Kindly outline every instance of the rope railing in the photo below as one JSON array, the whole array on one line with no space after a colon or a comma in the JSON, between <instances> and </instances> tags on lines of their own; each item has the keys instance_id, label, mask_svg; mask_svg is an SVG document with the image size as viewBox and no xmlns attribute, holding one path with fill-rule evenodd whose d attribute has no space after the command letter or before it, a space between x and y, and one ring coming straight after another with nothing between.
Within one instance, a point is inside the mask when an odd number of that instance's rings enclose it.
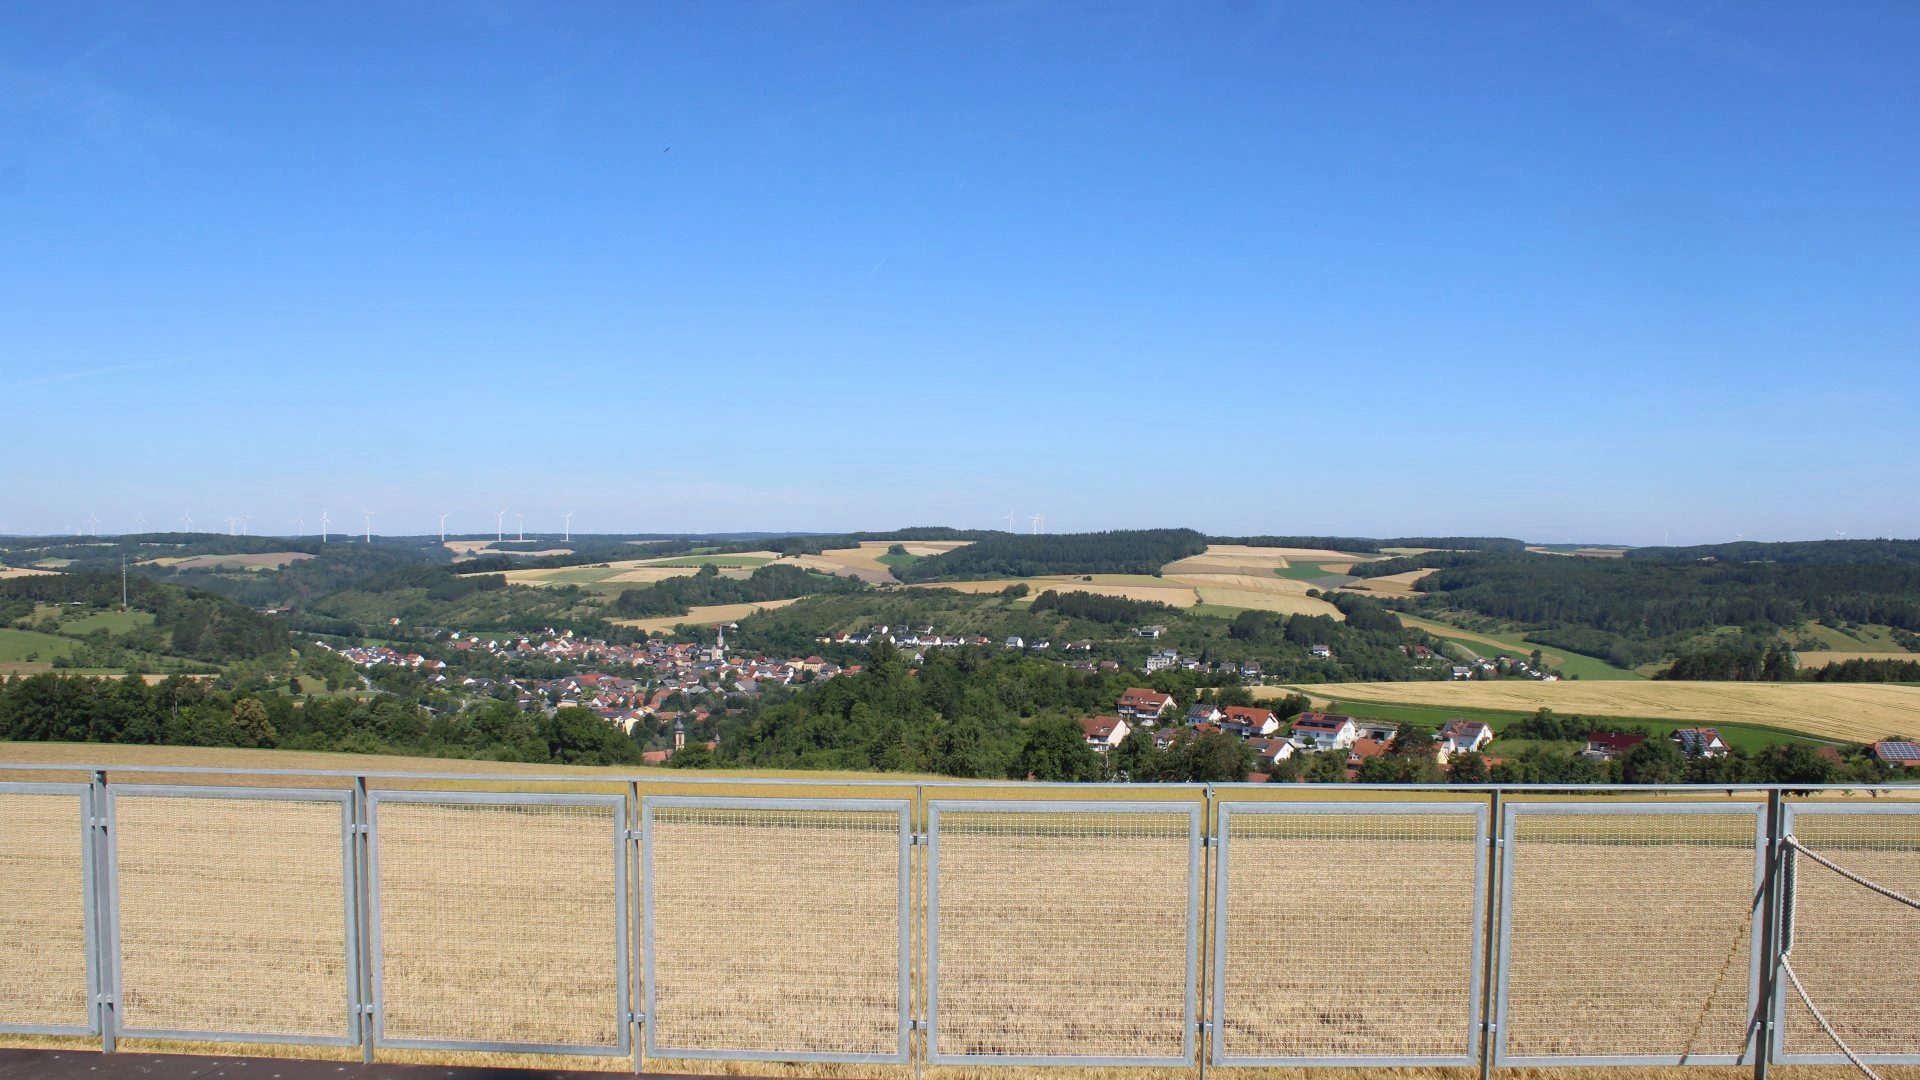
<instances>
[{"instance_id":1,"label":"rope railing","mask_svg":"<svg viewBox=\"0 0 1920 1080\"><path fill-rule=\"evenodd\" d=\"M1779 955L1779 966L1800 999L1825 1033L1855 1067L1872 1080L1883 1080L1839 1035L1824 1014L1814 1003L1791 964L1792 947ZM1920 911L1920 902L1853 872L1801 844L1794 836L1789 834L1780 839L1787 847L1846 879L1880 895Z\"/></svg>"}]
</instances>

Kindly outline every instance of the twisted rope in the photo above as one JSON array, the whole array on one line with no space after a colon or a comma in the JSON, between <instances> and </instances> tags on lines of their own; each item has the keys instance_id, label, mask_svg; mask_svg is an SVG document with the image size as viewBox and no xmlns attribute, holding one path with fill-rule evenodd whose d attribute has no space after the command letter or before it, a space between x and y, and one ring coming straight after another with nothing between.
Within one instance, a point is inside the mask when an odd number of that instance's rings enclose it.
<instances>
[{"instance_id":1,"label":"twisted rope","mask_svg":"<svg viewBox=\"0 0 1920 1080\"><path fill-rule=\"evenodd\" d=\"M1795 850L1836 873L1874 892L1915 909L1920 909L1920 902L1906 896L1891 889L1870 881L1838 865L1799 843L1795 837L1790 835L1783 837L1783 841Z\"/></svg>"},{"instance_id":2,"label":"twisted rope","mask_svg":"<svg viewBox=\"0 0 1920 1080\"><path fill-rule=\"evenodd\" d=\"M1880 1076L1869 1066L1841 1039L1825 1016L1815 1005L1790 964L1791 947L1779 956L1779 966L1805 1006L1829 1038L1852 1064L1872 1080L1881 1080ZM1783 842L1794 850L1841 876L1878 894L1920 911L1920 902L1891 889L1880 885L1844 868L1801 844L1793 835L1782 837Z\"/></svg>"},{"instance_id":3,"label":"twisted rope","mask_svg":"<svg viewBox=\"0 0 1920 1080\"><path fill-rule=\"evenodd\" d=\"M1780 967L1805 1005L1828 1036L1851 1063L1872 1080L1883 1080L1880 1076L1857 1055L1837 1034L1822 1012L1815 1006L1788 961L1788 953L1780 956Z\"/></svg>"}]
</instances>

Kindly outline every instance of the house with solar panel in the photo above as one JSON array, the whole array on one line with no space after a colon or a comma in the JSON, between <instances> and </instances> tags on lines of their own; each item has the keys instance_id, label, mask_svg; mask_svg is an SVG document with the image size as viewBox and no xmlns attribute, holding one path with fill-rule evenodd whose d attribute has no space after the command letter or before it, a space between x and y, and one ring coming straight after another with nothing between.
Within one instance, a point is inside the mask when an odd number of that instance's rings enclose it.
<instances>
[{"instance_id":1,"label":"house with solar panel","mask_svg":"<svg viewBox=\"0 0 1920 1080\"><path fill-rule=\"evenodd\" d=\"M1913 768L1920 767L1920 743L1907 740L1883 740L1872 744L1868 752L1877 760L1889 766L1897 768Z\"/></svg>"},{"instance_id":2,"label":"house with solar panel","mask_svg":"<svg viewBox=\"0 0 1920 1080\"><path fill-rule=\"evenodd\" d=\"M1678 729L1672 733L1671 738L1688 757L1700 757L1715 758L1728 754L1728 746L1714 728L1707 727Z\"/></svg>"}]
</instances>

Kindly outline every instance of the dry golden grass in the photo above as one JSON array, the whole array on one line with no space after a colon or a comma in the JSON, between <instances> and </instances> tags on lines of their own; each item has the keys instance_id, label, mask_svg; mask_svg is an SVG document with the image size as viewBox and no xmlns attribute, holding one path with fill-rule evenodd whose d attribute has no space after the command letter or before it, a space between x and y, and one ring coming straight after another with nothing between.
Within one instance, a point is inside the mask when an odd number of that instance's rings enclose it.
<instances>
[{"instance_id":1,"label":"dry golden grass","mask_svg":"<svg viewBox=\"0 0 1920 1080\"><path fill-rule=\"evenodd\" d=\"M1854 659L1871 660L1895 660L1920 661L1920 655L1905 652L1877 651L1851 651L1818 650L1794 653L1799 667L1803 669L1814 669Z\"/></svg>"},{"instance_id":2,"label":"dry golden grass","mask_svg":"<svg viewBox=\"0 0 1920 1080\"><path fill-rule=\"evenodd\" d=\"M634 620L611 620L614 624L638 629L648 633L670 633L679 625L706 626L736 621L759 611L777 609L796 602L799 597L759 602L692 607L686 615Z\"/></svg>"},{"instance_id":3,"label":"dry golden grass","mask_svg":"<svg viewBox=\"0 0 1920 1080\"><path fill-rule=\"evenodd\" d=\"M222 555L204 555L181 557L165 557L147 560L148 563L168 566L182 570L224 568L257 569L278 569L293 563L313 558L313 554L300 552L275 552L265 553Z\"/></svg>"},{"instance_id":4,"label":"dry golden grass","mask_svg":"<svg viewBox=\"0 0 1920 1080\"><path fill-rule=\"evenodd\" d=\"M1298 688L1321 702L1346 701L1522 711L1550 708L1559 713L1761 725L1835 739L1864 742L1895 734L1920 734L1920 687L1883 684L1794 684L1663 681L1564 681L1552 683L1505 680L1499 681L1322 684ZM1255 696L1272 697L1292 692L1280 686L1254 689Z\"/></svg>"},{"instance_id":5,"label":"dry golden grass","mask_svg":"<svg viewBox=\"0 0 1920 1080\"><path fill-rule=\"evenodd\" d=\"M0 580L57 573L57 571L47 569L20 567L0 565Z\"/></svg>"},{"instance_id":6,"label":"dry golden grass","mask_svg":"<svg viewBox=\"0 0 1920 1080\"><path fill-rule=\"evenodd\" d=\"M1365 587L1365 591L1380 595L1403 597L1416 595L1416 591L1412 587L1414 583L1434 572L1430 570L1416 570L1402 573L1366 578L1354 583Z\"/></svg>"},{"instance_id":7,"label":"dry golden grass","mask_svg":"<svg viewBox=\"0 0 1920 1080\"><path fill-rule=\"evenodd\" d=\"M1149 577L1139 578L1122 575L1094 575L1091 583L1078 576L1051 575L1038 577L946 582L932 582L911 586L915 588L942 588L970 594L996 593L1015 585L1025 585L1034 596L1046 591L1079 592L1158 602L1181 608L1193 606L1198 600L1193 587ZM1120 582L1114 578L1129 578Z\"/></svg>"}]
</instances>

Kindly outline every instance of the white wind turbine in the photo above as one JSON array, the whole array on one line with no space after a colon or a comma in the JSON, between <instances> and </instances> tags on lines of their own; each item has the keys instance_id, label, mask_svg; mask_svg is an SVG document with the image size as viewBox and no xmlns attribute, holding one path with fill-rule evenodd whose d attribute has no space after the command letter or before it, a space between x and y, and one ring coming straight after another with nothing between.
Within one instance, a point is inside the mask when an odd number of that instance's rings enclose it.
<instances>
[{"instance_id":1,"label":"white wind turbine","mask_svg":"<svg viewBox=\"0 0 1920 1080\"><path fill-rule=\"evenodd\" d=\"M524 542L524 515L516 512L517 528L517 542Z\"/></svg>"},{"instance_id":2,"label":"white wind turbine","mask_svg":"<svg viewBox=\"0 0 1920 1080\"><path fill-rule=\"evenodd\" d=\"M508 512L504 509L497 512L496 519L496 541L497 543L503 540L503 527L504 515Z\"/></svg>"},{"instance_id":3,"label":"white wind turbine","mask_svg":"<svg viewBox=\"0 0 1920 1080\"><path fill-rule=\"evenodd\" d=\"M332 524L327 514L327 512L324 507L319 522L322 533L322 539L323 545L327 540L329 527Z\"/></svg>"},{"instance_id":4,"label":"white wind turbine","mask_svg":"<svg viewBox=\"0 0 1920 1080\"><path fill-rule=\"evenodd\" d=\"M363 509L363 520L365 528L365 542L370 544L371 540L370 526L371 518L376 512Z\"/></svg>"},{"instance_id":5,"label":"white wind turbine","mask_svg":"<svg viewBox=\"0 0 1920 1080\"><path fill-rule=\"evenodd\" d=\"M296 524L296 537L304 535L305 525L303 515L297 515L293 522Z\"/></svg>"},{"instance_id":6,"label":"white wind turbine","mask_svg":"<svg viewBox=\"0 0 1920 1080\"><path fill-rule=\"evenodd\" d=\"M230 516L223 520L229 525L229 536L237 535L237 525L239 521L239 516Z\"/></svg>"},{"instance_id":7,"label":"white wind turbine","mask_svg":"<svg viewBox=\"0 0 1920 1080\"><path fill-rule=\"evenodd\" d=\"M89 531L91 535L97 536L100 522L93 510L89 509Z\"/></svg>"},{"instance_id":8,"label":"white wind turbine","mask_svg":"<svg viewBox=\"0 0 1920 1080\"><path fill-rule=\"evenodd\" d=\"M147 524L146 520L142 514L137 514L135 522L136 528L136 532L144 533Z\"/></svg>"},{"instance_id":9,"label":"white wind turbine","mask_svg":"<svg viewBox=\"0 0 1920 1080\"><path fill-rule=\"evenodd\" d=\"M1043 514L1036 513L1031 518L1033 534L1038 535L1041 531L1042 525L1044 518Z\"/></svg>"},{"instance_id":10,"label":"white wind turbine","mask_svg":"<svg viewBox=\"0 0 1920 1080\"><path fill-rule=\"evenodd\" d=\"M1011 532L1015 531L1015 512L1010 510L1006 516L1007 526L1007 531Z\"/></svg>"},{"instance_id":11,"label":"white wind turbine","mask_svg":"<svg viewBox=\"0 0 1920 1080\"><path fill-rule=\"evenodd\" d=\"M445 526L445 522L450 513L444 513L439 516L440 534L440 540L444 544L446 535Z\"/></svg>"},{"instance_id":12,"label":"white wind turbine","mask_svg":"<svg viewBox=\"0 0 1920 1080\"><path fill-rule=\"evenodd\" d=\"M194 521L191 517L190 512L184 512L180 520L184 526L186 532L190 533L194 531Z\"/></svg>"},{"instance_id":13,"label":"white wind turbine","mask_svg":"<svg viewBox=\"0 0 1920 1080\"><path fill-rule=\"evenodd\" d=\"M252 515L240 514L240 536L247 536L247 524L251 519Z\"/></svg>"},{"instance_id":14,"label":"white wind turbine","mask_svg":"<svg viewBox=\"0 0 1920 1080\"><path fill-rule=\"evenodd\" d=\"M575 512L567 511L564 516L563 542L570 542L570 528L571 518Z\"/></svg>"}]
</instances>

